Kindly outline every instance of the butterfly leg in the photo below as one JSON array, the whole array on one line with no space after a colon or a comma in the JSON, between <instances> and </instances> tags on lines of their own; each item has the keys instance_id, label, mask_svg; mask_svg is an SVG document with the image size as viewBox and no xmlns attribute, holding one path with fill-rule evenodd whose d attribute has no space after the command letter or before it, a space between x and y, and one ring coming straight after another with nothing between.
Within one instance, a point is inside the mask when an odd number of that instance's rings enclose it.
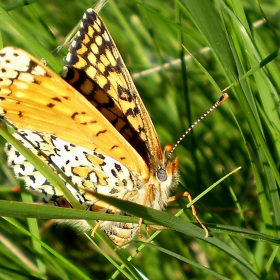
<instances>
[{"instance_id":1,"label":"butterfly leg","mask_svg":"<svg viewBox=\"0 0 280 280\"><path fill-rule=\"evenodd\" d=\"M98 221L92 230L91 236L94 237L95 234L97 230L101 225L101 224L105 222L104 220L99 220L101 221ZM110 209L110 212L108 211L109 214L115 214L115 212L116 212L118 208L117 207L113 207L111 211Z\"/></svg>"},{"instance_id":2,"label":"butterfly leg","mask_svg":"<svg viewBox=\"0 0 280 280\"><path fill-rule=\"evenodd\" d=\"M145 206L146 205L148 200L150 200L152 202L154 201L155 197L153 189L153 184L150 184L147 188L147 190L146 190L143 202L143 206ZM138 234L139 238L143 238L143 236L141 232L141 227L143 223L143 218L141 218L139 219L138 228ZM150 228L148 224L146 227L146 234L149 238L150 236Z\"/></svg>"},{"instance_id":3,"label":"butterfly leg","mask_svg":"<svg viewBox=\"0 0 280 280\"><path fill-rule=\"evenodd\" d=\"M194 205L191 205L192 213L194 217L200 225L205 232L205 238L209 237L209 232L205 225L203 224L197 215L196 209ZM168 203L169 203L178 199L182 197L188 197L188 199L191 203L192 202L192 198L189 192L186 191L181 194L173 196L168 199Z\"/></svg>"},{"instance_id":4,"label":"butterfly leg","mask_svg":"<svg viewBox=\"0 0 280 280\"><path fill-rule=\"evenodd\" d=\"M91 235L93 238L97 230L100 226L103 222L104 224L104 221L102 220L100 221L98 221L92 230Z\"/></svg>"}]
</instances>

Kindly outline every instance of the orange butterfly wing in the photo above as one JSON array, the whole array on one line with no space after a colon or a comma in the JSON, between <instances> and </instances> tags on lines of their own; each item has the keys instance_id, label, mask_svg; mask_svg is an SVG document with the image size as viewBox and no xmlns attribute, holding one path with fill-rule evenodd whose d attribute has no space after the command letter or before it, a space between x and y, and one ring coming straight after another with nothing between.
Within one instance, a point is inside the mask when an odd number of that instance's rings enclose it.
<instances>
[{"instance_id":1,"label":"orange butterfly wing","mask_svg":"<svg viewBox=\"0 0 280 280\"><path fill-rule=\"evenodd\" d=\"M81 22L81 27L70 47L65 63L66 69L64 75L65 80L72 85L88 99L108 120L136 150L147 163L149 167L155 170L158 164L162 163L163 157L161 147L156 132L149 115L137 91L130 75L121 57L115 44L102 20L92 9L88 9L85 13Z\"/></svg>"},{"instance_id":2,"label":"orange butterfly wing","mask_svg":"<svg viewBox=\"0 0 280 280\"><path fill-rule=\"evenodd\" d=\"M147 165L141 157L98 110L71 86L64 81L56 74L46 67L36 59L22 50L11 47L7 47L0 51L1 62L0 69L0 114L18 129L28 129L41 132L46 132L71 143L78 145L112 157L126 166L141 178L145 179L149 177L149 171Z\"/></svg>"}]
</instances>

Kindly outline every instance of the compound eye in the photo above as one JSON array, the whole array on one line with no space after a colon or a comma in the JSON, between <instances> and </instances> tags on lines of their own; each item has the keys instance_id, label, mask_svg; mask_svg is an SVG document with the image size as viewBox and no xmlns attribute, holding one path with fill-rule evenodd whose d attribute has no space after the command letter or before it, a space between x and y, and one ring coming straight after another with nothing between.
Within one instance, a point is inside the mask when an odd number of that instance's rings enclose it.
<instances>
[{"instance_id":1,"label":"compound eye","mask_svg":"<svg viewBox=\"0 0 280 280\"><path fill-rule=\"evenodd\" d=\"M156 174L159 181L163 182L167 180L167 173L165 169L161 168L157 170Z\"/></svg>"}]
</instances>

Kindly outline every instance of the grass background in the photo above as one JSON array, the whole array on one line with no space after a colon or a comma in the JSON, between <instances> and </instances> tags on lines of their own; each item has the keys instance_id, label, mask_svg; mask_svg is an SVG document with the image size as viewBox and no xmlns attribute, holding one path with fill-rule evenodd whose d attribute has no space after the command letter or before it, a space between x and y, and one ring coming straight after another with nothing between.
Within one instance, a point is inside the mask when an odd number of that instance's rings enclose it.
<instances>
[{"instance_id":1,"label":"grass background","mask_svg":"<svg viewBox=\"0 0 280 280\"><path fill-rule=\"evenodd\" d=\"M149 279L279 279L280 255L278 251L280 216L279 187L279 68L278 50L279 42L279 3L275 1L266 2L238 1L156 1L109 1L100 13L119 49L153 120L162 145L175 143L182 133L218 99L223 89L227 88L230 99L195 128L174 152L180 159L181 184L173 193L178 194L188 190L195 198L226 174L241 166L240 170L229 177L201 198L196 204L199 216L210 229L212 237L204 240L202 230L183 221L193 221L191 210L185 209L179 221L171 216L131 209L148 220L168 225L171 229L162 231L155 239L153 243L134 256L131 265L125 262L125 257L134 254L140 243L132 243L124 249L113 251L105 236L91 241L83 234L69 227L53 225L52 221L29 219L24 217L46 218L71 215L87 217L76 210L50 208L46 206L34 206L13 204L9 201L30 201L32 197L25 191L19 192L18 183L6 165L4 152L1 148L0 199L0 214L10 218L2 218L0 225L0 279L110 279L141 279L144 275ZM1 1L0 27L3 46L11 45L21 47L40 59L44 58L57 73L61 71L67 47L63 48L55 58L51 54L65 39L76 25L86 9L94 5L93 1L42 1L27 6L28 1ZM188 203L182 199L170 205L166 212L174 214ZM119 264L127 265L119 275L115 273Z\"/></svg>"}]
</instances>

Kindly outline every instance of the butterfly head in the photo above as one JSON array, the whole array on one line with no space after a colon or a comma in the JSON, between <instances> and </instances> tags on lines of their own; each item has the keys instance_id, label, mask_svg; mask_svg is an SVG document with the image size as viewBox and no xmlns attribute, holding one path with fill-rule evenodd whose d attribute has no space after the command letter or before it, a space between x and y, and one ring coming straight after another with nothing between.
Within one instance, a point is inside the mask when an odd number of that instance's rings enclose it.
<instances>
[{"instance_id":1,"label":"butterfly head","mask_svg":"<svg viewBox=\"0 0 280 280\"><path fill-rule=\"evenodd\" d=\"M156 174L157 178L161 185L161 190L165 190L169 192L169 190L174 188L177 186L179 179L179 161L177 156L173 161L169 161L167 160L164 166L159 168L156 172Z\"/></svg>"},{"instance_id":2,"label":"butterfly head","mask_svg":"<svg viewBox=\"0 0 280 280\"><path fill-rule=\"evenodd\" d=\"M145 187L141 189L144 191L142 199L143 199L143 205L149 206L155 209L162 209L167 205L168 199L170 195L170 191L176 187L178 183L179 179L179 162L177 156L173 161L163 158L159 165L155 166L154 164L150 166L150 176L149 180L145 183ZM169 151L169 148L165 148L163 155L165 155L166 151Z\"/></svg>"}]
</instances>

